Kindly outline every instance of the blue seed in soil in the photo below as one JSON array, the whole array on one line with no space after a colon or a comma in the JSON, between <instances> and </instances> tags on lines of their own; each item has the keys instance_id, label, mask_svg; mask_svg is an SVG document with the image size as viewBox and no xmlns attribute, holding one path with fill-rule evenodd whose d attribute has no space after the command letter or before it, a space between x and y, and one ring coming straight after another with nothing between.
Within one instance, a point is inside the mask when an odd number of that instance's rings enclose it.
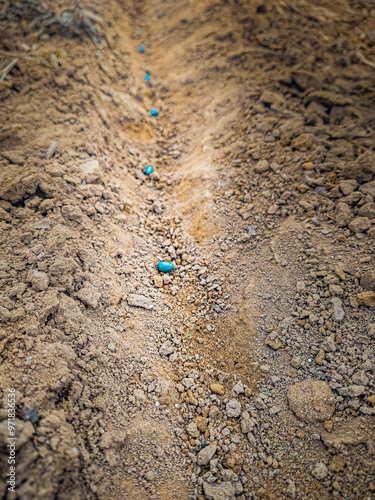
<instances>
[{"instance_id":1,"label":"blue seed in soil","mask_svg":"<svg viewBox=\"0 0 375 500\"><path fill-rule=\"evenodd\" d=\"M145 51L145 47L143 46L142 46L139 48L139 52L142 53L146 52Z\"/></svg>"},{"instance_id":2,"label":"blue seed in soil","mask_svg":"<svg viewBox=\"0 0 375 500\"><path fill-rule=\"evenodd\" d=\"M150 115L156 117L158 116L158 112L157 110L153 108L153 109L150 110Z\"/></svg>"},{"instance_id":3,"label":"blue seed in soil","mask_svg":"<svg viewBox=\"0 0 375 500\"><path fill-rule=\"evenodd\" d=\"M144 77L144 81L148 81L151 80L151 75L150 74L146 74Z\"/></svg>"},{"instance_id":4,"label":"blue seed in soil","mask_svg":"<svg viewBox=\"0 0 375 500\"><path fill-rule=\"evenodd\" d=\"M145 169L144 171L146 175L149 175L153 173L154 169L152 165L148 165Z\"/></svg>"},{"instance_id":5,"label":"blue seed in soil","mask_svg":"<svg viewBox=\"0 0 375 500\"><path fill-rule=\"evenodd\" d=\"M174 264L170 262L166 261L160 261L157 265L157 269L161 272L165 273L170 272L174 269Z\"/></svg>"}]
</instances>

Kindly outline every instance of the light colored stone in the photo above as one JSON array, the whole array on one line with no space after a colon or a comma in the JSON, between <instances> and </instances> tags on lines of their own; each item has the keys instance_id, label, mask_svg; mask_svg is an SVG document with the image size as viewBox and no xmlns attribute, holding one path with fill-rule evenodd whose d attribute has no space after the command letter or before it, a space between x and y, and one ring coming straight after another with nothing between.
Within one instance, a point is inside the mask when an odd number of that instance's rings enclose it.
<instances>
[{"instance_id":1,"label":"light colored stone","mask_svg":"<svg viewBox=\"0 0 375 500\"><path fill-rule=\"evenodd\" d=\"M336 350L336 346L333 334L332 334L326 338L322 344L322 348L323 348L325 352L335 352Z\"/></svg>"},{"instance_id":2,"label":"light colored stone","mask_svg":"<svg viewBox=\"0 0 375 500\"><path fill-rule=\"evenodd\" d=\"M75 222L80 223L83 221L83 214L81 210L78 206L70 205L66 205L62 207L61 212L64 218Z\"/></svg>"},{"instance_id":3,"label":"light colored stone","mask_svg":"<svg viewBox=\"0 0 375 500\"><path fill-rule=\"evenodd\" d=\"M344 195L348 195L356 190L358 186L358 182L354 179L346 179L348 180L344 180L339 183L339 187L341 191Z\"/></svg>"},{"instance_id":4,"label":"light colored stone","mask_svg":"<svg viewBox=\"0 0 375 500\"><path fill-rule=\"evenodd\" d=\"M43 291L47 289L49 284L49 279L48 275L44 272L41 272L37 270L34 270L29 273L29 280L33 289L37 291Z\"/></svg>"},{"instance_id":5,"label":"light colored stone","mask_svg":"<svg viewBox=\"0 0 375 500\"><path fill-rule=\"evenodd\" d=\"M94 309L98 306L98 302L101 296L94 286L89 283L86 283L84 287L83 287L76 293L76 297L89 307L94 308Z\"/></svg>"},{"instance_id":6,"label":"light colored stone","mask_svg":"<svg viewBox=\"0 0 375 500\"><path fill-rule=\"evenodd\" d=\"M345 315L345 313L342 307L342 303L341 299L337 298L338 297L333 297L331 300L333 304L334 310L334 317L336 321L342 321Z\"/></svg>"},{"instance_id":7,"label":"light colored stone","mask_svg":"<svg viewBox=\"0 0 375 500\"><path fill-rule=\"evenodd\" d=\"M170 341L167 341L163 343L159 350L160 355L165 356L167 356L174 353L174 349L173 346Z\"/></svg>"},{"instance_id":8,"label":"light colored stone","mask_svg":"<svg viewBox=\"0 0 375 500\"><path fill-rule=\"evenodd\" d=\"M94 173L98 168L99 170L99 163L97 159L95 158L91 158L91 159L84 163L80 164L80 167L83 173L86 174L90 174Z\"/></svg>"},{"instance_id":9,"label":"light colored stone","mask_svg":"<svg viewBox=\"0 0 375 500\"><path fill-rule=\"evenodd\" d=\"M312 471L312 475L318 480L323 480L329 473L329 471L327 467L324 463L321 462L316 464Z\"/></svg>"},{"instance_id":10,"label":"light colored stone","mask_svg":"<svg viewBox=\"0 0 375 500\"><path fill-rule=\"evenodd\" d=\"M241 404L235 399L233 399L227 403L226 408L226 412L228 417L231 418L236 418L240 416L241 412Z\"/></svg>"},{"instance_id":11,"label":"light colored stone","mask_svg":"<svg viewBox=\"0 0 375 500\"><path fill-rule=\"evenodd\" d=\"M351 221L349 225L349 228L352 232L357 233L362 233L368 230L371 226L370 220L366 217L357 217Z\"/></svg>"},{"instance_id":12,"label":"light colored stone","mask_svg":"<svg viewBox=\"0 0 375 500\"><path fill-rule=\"evenodd\" d=\"M366 386L369 384L369 380L364 370L361 370L357 372L352 376L352 382L353 380L354 384L361 386Z\"/></svg>"},{"instance_id":13,"label":"light colored stone","mask_svg":"<svg viewBox=\"0 0 375 500\"><path fill-rule=\"evenodd\" d=\"M197 461L198 465L207 465L215 454L217 449L215 445L210 445L200 450L197 457Z\"/></svg>"},{"instance_id":14,"label":"light colored stone","mask_svg":"<svg viewBox=\"0 0 375 500\"><path fill-rule=\"evenodd\" d=\"M128 305L135 307L143 308L145 309L149 309L149 310L153 308L153 304L151 300L148 298L142 295L134 294L129 294L127 301Z\"/></svg>"},{"instance_id":15,"label":"light colored stone","mask_svg":"<svg viewBox=\"0 0 375 500\"><path fill-rule=\"evenodd\" d=\"M241 431L245 434L247 434L253 430L255 423L253 419L252 419L247 411L244 411L241 416Z\"/></svg>"},{"instance_id":16,"label":"light colored stone","mask_svg":"<svg viewBox=\"0 0 375 500\"><path fill-rule=\"evenodd\" d=\"M288 480L287 483L286 494L293 500L295 500L297 492L296 491L296 487L295 483L291 480Z\"/></svg>"},{"instance_id":17,"label":"light colored stone","mask_svg":"<svg viewBox=\"0 0 375 500\"><path fill-rule=\"evenodd\" d=\"M135 389L133 393L134 397L137 399L141 400L145 400L146 398L146 396L143 390L139 389Z\"/></svg>"},{"instance_id":18,"label":"light colored stone","mask_svg":"<svg viewBox=\"0 0 375 500\"><path fill-rule=\"evenodd\" d=\"M266 160L260 160L256 166L254 167L254 171L257 173L263 173L269 170L269 162Z\"/></svg>"},{"instance_id":19,"label":"light colored stone","mask_svg":"<svg viewBox=\"0 0 375 500\"><path fill-rule=\"evenodd\" d=\"M186 389L188 389L192 387L195 383L194 379L189 377L182 379L182 383Z\"/></svg>"},{"instance_id":20,"label":"light colored stone","mask_svg":"<svg viewBox=\"0 0 375 500\"><path fill-rule=\"evenodd\" d=\"M196 438L199 436L199 431L195 422L191 422L186 428L186 429L188 433L191 437Z\"/></svg>"},{"instance_id":21,"label":"light colored stone","mask_svg":"<svg viewBox=\"0 0 375 500\"><path fill-rule=\"evenodd\" d=\"M236 490L234 486L231 482L223 482L220 484L213 484L205 482L203 485L203 489L207 500L232 500L235 498Z\"/></svg>"},{"instance_id":22,"label":"light colored stone","mask_svg":"<svg viewBox=\"0 0 375 500\"><path fill-rule=\"evenodd\" d=\"M268 210L267 213L271 215L275 214L277 212L278 208L278 206L276 205L271 205Z\"/></svg>"},{"instance_id":23,"label":"light colored stone","mask_svg":"<svg viewBox=\"0 0 375 500\"><path fill-rule=\"evenodd\" d=\"M240 394L245 392L245 388L242 382L240 381L239 380L232 389L232 390L237 397Z\"/></svg>"},{"instance_id":24,"label":"light colored stone","mask_svg":"<svg viewBox=\"0 0 375 500\"><path fill-rule=\"evenodd\" d=\"M148 482L152 481L156 478L156 474L152 471L148 471L144 476L145 478Z\"/></svg>"},{"instance_id":25,"label":"light colored stone","mask_svg":"<svg viewBox=\"0 0 375 500\"><path fill-rule=\"evenodd\" d=\"M335 217L338 227L347 227L353 218L353 215L350 208L346 203L340 202L336 205Z\"/></svg>"}]
</instances>

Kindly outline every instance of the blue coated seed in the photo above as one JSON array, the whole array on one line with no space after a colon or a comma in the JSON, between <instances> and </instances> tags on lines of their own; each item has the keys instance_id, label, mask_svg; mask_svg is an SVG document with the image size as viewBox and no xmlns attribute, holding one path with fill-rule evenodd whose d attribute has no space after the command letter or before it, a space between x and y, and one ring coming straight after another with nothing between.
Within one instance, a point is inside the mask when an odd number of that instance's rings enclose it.
<instances>
[{"instance_id":1,"label":"blue coated seed","mask_svg":"<svg viewBox=\"0 0 375 500\"><path fill-rule=\"evenodd\" d=\"M144 77L144 81L148 81L151 80L151 75L147 73Z\"/></svg>"},{"instance_id":2,"label":"blue coated seed","mask_svg":"<svg viewBox=\"0 0 375 500\"><path fill-rule=\"evenodd\" d=\"M174 264L170 262L166 261L160 261L157 265L157 269L161 272L166 273L171 272L174 268Z\"/></svg>"},{"instance_id":3,"label":"blue coated seed","mask_svg":"<svg viewBox=\"0 0 375 500\"><path fill-rule=\"evenodd\" d=\"M142 53L146 52L145 51L145 47L143 46L142 46L139 48L139 52Z\"/></svg>"},{"instance_id":4,"label":"blue coated seed","mask_svg":"<svg viewBox=\"0 0 375 500\"><path fill-rule=\"evenodd\" d=\"M141 34L142 32L139 28L136 32L137 34Z\"/></svg>"},{"instance_id":5,"label":"blue coated seed","mask_svg":"<svg viewBox=\"0 0 375 500\"><path fill-rule=\"evenodd\" d=\"M153 165L148 165L145 169L145 171L144 171L146 175L148 175L152 174L154 170Z\"/></svg>"},{"instance_id":6,"label":"blue coated seed","mask_svg":"<svg viewBox=\"0 0 375 500\"><path fill-rule=\"evenodd\" d=\"M157 110L153 108L153 109L150 110L150 115L156 117L158 116L158 112Z\"/></svg>"}]
</instances>

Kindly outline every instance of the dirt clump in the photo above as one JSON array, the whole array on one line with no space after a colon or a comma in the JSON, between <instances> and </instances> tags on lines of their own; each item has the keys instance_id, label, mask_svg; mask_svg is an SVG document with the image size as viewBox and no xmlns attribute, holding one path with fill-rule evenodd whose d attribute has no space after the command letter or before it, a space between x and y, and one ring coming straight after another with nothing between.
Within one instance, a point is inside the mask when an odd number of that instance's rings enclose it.
<instances>
[{"instance_id":1,"label":"dirt clump","mask_svg":"<svg viewBox=\"0 0 375 500\"><path fill-rule=\"evenodd\" d=\"M288 399L290 407L299 419L308 422L312 422L329 420L333 415L335 405L334 404L334 397L333 393L329 387L325 382L311 380L307 380L293 385L288 392Z\"/></svg>"}]
</instances>

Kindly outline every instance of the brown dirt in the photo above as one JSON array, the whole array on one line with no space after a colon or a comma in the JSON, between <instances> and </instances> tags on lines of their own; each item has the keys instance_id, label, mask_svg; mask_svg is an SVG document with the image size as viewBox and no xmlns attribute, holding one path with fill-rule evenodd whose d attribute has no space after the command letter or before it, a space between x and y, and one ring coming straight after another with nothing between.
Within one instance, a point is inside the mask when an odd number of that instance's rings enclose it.
<instances>
[{"instance_id":1,"label":"brown dirt","mask_svg":"<svg viewBox=\"0 0 375 500\"><path fill-rule=\"evenodd\" d=\"M375 224L374 81L375 11L371 1L184 1L135 2L86 0L69 25L29 26L36 15L27 0L1 8L0 105L2 120L0 131L0 336L1 376L0 424L1 468L0 498L8 499L150 499L372 499L375 495L375 355ZM16 389L16 493L8 491L8 389ZM171 260L176 265L172 275L159 275L155 265L161 260ZM44 4L58 14L71 5L61 1ZM156 171L148 178L142 171L150 162ZM159 117L150 117L150 108L157 108Z\"/></svg>"}]
</instances>

